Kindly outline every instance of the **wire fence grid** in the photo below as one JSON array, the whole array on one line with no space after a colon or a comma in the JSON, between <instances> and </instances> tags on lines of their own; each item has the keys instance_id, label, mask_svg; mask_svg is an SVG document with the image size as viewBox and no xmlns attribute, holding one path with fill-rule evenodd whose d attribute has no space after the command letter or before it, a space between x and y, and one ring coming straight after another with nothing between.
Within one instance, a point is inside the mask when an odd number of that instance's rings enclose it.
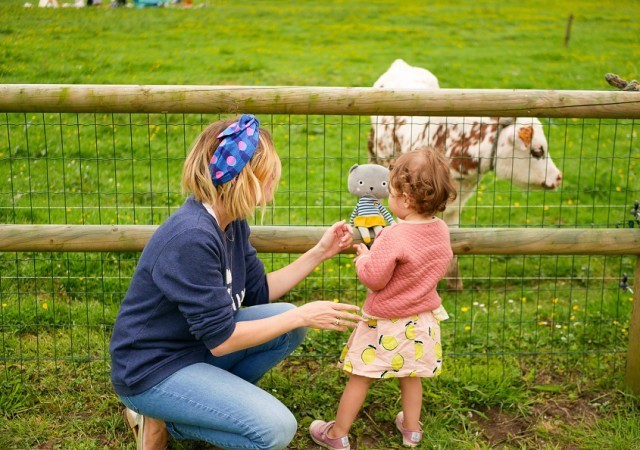
<instances>
[{"instance_id":1,"label":"wire fence grid","mask_svg":"<svg viewBox=\"0 0 640 450\"><path fill-rule=\"evenodd\" d=\"M624 372L630 317L635 256L491 256L471 255L459 257L464 290L448 290L444 281L439 290L452 319L443 323L443 345L449 371L472 372L481 377L497 373L557 373L568 377L589 374L617 378ZM5 113L0 126L0 224L160 224L185 200L180 188L182 163L198 133L220 115L168 114ZM137 262L137 252L107 253L0 252L0 358L3 376L38 379L43 372L71 370L103 388L108 384L109 359L108 348L113 322ZM552 159L565 176L562 185L554 191L518 188L490 173L484 176L460 215L460 227L605 228L638 226L633 206L640 197L637 174L640 155L638 127L633 119L542 119ZM346 189L348 170L355 163L368 163L367 139L371 124L369 116L258 115L263 125L271 132L284 167L275 201L262 220L253 218L254 225L325 225L348 218L357 201ZM362 304L367 291L357 280L350 255L340 255L318 268L283 300L300 303L323 298ZM312 331L296 356L329 363L339 352L347 336ZM261 254L267 270L278 269L298 256L290 254Z\"/></svg>"}]
</instances>

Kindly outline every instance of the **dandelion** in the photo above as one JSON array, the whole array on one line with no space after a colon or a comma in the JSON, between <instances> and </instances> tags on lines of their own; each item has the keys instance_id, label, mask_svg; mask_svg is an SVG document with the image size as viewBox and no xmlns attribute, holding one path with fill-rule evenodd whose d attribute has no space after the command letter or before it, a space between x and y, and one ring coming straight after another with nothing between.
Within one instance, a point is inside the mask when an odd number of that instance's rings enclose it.
<instances>
[{"instance_id":1,"label":"dandelion","mask_svg":"<svg viewBox=\"0 0 640 450\"><path fill-rule=\"evenodd\" d=\"M42 307L45 311L48 307L47 303L43 303L42 306Z\"/></svg>"},{"instance_id":2,"label":"dandelion","mask_svg":"<svg viewBox=\"0 0 640 450\"><path fill-rule=\"evenodd\" d=\"M573 204L573 200L572 199L568 199L566 203L569 205L572 205Z\"/></svg>"},{"instance_id":3,"label":"dandelion","mask_svg":"<svg viewBox=\"0 0 640 450\"><path fill-rule=\"evenodd\" d=\"M464 307L461 307L461 311L464 312L470 311L469 310L470 308L466 306L462 306Z\"/></svg>"},{"instance_id":4,"label":"dandelion","mask_svg":"<svg viewBox=\"0 0 640 450\"><path fill-rule=\"evenodd\" d=\"M469 326L465 326L465 331L470 331L471 329L471 327Z\"/></svg>"},{"instance_id":5,"label":"dandelion","mask_svg":"<svg viewBox=\"0 0 640 450\"><path fill-rule=\"evenodd\" d=\"M552 301L554 303L558 303L559 299L557 298L553 298Z\"/></svg>"},{"instance_id":6,"label":"dandelion","mask_svg":"<svg viewBox=\"0 0 640 450\"><path fill-rule=\"evenodd\" d=\"M334 297L333 302L338 303L341 301L337 298L335 298Z\"/></svg>"},{"instance_id":7,"label":"dandelion","mask_svg":"<svg viewBox=\"0 0 640 450\"><path fill-rule=\"evenodd\" d=\"M543 209L545 210L543 211L548 211L550 209L548 205L545 205Z\"/></svg>"},{"instance_id":8,"label":"dandelion","mask_svg":"<svg viewBox=\"0 0 640 450\"><path fill-rule=\"evenodd\" d=\"M5 308L9 305L6 303L2 303L2 307Z\"/></svg>"},{"instance_id":9,"label":"dandelion","mask_svg":"<svg viewBox=\"0 0 640 450\"><path fill-rule=\"evenodd\" d=\"M517 207L521 206L520 205L520 203L518 202L514 202L514 206Z\"/></svg>"},{"instance_id":10,"label":"dandelion","mask_svg":"<svg viewBox=\"0 0 640 450\"><path fill-rule=\"evenodd\" d=\"M548 324L547 323L546 321L539 321L538 324L539 325L543 326Z\"/></svg>"},{"instance_id":11,"label":"dandelion","mask_svg":"<svg viewBox=\"0 0 640 450\"><path fill-rule=\"evenodd\" d=\"M351 268L351 264L348 263L346 264L345 265L346 268Z\"/></svg>"},{"instance_id":12,"label":"dandelion","mask_svg":"<svg viewBox=\"0 0 640 450\"><path fill-rule=\"evenodd\" d=\"M571 308L575 311L578 311L579 310L579 306L578 305L575 305Z\"/></svg>"},{"instance_id":13,"label":"dandelion","mask_svg":"<svg viewBox=\"0 0 640 450\"><path fill-rule=\"evenodd\" d=\"M617 192L620 192L622 190L620 186L617 186L616 189Z\"/></svg>"},{"instance_id":14,"label":"dandelion","mask_svg":"<svg viewBox=\"0 0 640 450\"><path fill-rule=\"evenodd\" d=\"M625 334L627 333L627 329L626 328L622 328L621 331L624 335Z\"/></svg>"},{"instance_id":15,"label":"dandelion","mask_svg":"<svg viewBox=\"0 0 640 450\"><path fill-rule=\"evenodd\" d=\"M619 322L616 320L614 320L613 323L613 325L617 325L615 326L619 325Z\"/></svg>"},{"instance_id":16,"label":"dandelion","mask_svg":"<svg viewBox=\"0 0 640 450\"><path fill-rule=\"evenodd\" d=\"M521 300L524 304L527 300L527 298L526 297L522 297Z\"/></svg>"}]
</instances>

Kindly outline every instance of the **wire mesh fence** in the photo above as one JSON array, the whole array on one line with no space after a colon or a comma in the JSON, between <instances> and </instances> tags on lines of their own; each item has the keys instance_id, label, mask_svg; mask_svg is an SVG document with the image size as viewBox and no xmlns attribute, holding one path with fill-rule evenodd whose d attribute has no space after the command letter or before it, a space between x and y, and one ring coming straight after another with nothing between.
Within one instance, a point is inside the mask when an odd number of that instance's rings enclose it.
<instances>
[{"instance_id":1,"label":"wire mesh fence","mask_svg":"<svg viewBox=\"0 0 640 450\"><path fill-rule=\"evenodd\" d=\"M451 357L447 370L471 372L478 375L547 372L567 376L593 375L617 378L624 370L633 297L631 290L636 261L633 256L495 256L471 255L459 257L464 290L450 290L442 283L439 290L452 319L443 324L444 355ZM198 133L220 115L166 114L5 113L0 127L0 224L138 225L161 224L185 199L180 190L182 163ZM78 371L93 382L108 385L108 346L112 325L138 259L136 252L13 252L0 254L0 354L4 377L36 378L47 370ZM633 205L640 197L637 174L640 149L637 124L631 119L542 119L550 154L565 178L556 190L521 189L489 173L481 178L460 215L460 227L605 228L639 226ZM350 166L368 161L367 138L372 125L369 116L272 115L262 114L259 120L272 134L284 168L276 198L263 219L253 219L253 224L317 226L348 218L357 201L345 188ZM357 280L350 255L342 255L323 264L284 299L296 303L325 298L362 304L367 291ZM327 361L337 355L346 336L312 331L297 356ZM261 254L268 271L276 269L296 258L297 254Z\"/></svg>"}]
</instances>

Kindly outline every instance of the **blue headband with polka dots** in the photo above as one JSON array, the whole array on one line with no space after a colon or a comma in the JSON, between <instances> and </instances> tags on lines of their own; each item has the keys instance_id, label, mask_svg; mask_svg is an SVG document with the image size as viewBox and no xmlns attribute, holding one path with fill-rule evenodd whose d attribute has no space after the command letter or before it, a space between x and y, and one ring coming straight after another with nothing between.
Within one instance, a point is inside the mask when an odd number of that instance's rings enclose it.
<instances>
[{"instance_id":1,"label":"blue headband with polka dots","mask_svg":"<svg viewBox=\"0 0 640 450\"><path fill-rule=\"evenodd\" d=\"M247 114L243 114L238 121L233 123L217 136L221 141L212 156L209 167L214 186L219 186L235 178L250 160L258 146L259 128L259 121L255 116Z\"/></svg>"}]
</instances>

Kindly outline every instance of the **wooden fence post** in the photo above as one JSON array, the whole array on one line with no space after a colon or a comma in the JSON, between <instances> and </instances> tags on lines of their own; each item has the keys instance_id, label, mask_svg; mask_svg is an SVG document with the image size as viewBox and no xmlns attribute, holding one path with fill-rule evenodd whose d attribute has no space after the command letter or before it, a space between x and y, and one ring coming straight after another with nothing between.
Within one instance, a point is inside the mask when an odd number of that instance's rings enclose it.
<instances>
[{"instance_id":1,"label":"wooden fence post","mask_svg":"<svg viewBox=\"0 0 640 450\"><path fill-rule=\"evenodd\" d=\"M628 388L636 395L640 394L640 256L636 256L636 267L634 276L633 299L633 308L629 328L629 339L627 355L627 361L625 378L625 382Z\"/></svg>"}]
</instances>

